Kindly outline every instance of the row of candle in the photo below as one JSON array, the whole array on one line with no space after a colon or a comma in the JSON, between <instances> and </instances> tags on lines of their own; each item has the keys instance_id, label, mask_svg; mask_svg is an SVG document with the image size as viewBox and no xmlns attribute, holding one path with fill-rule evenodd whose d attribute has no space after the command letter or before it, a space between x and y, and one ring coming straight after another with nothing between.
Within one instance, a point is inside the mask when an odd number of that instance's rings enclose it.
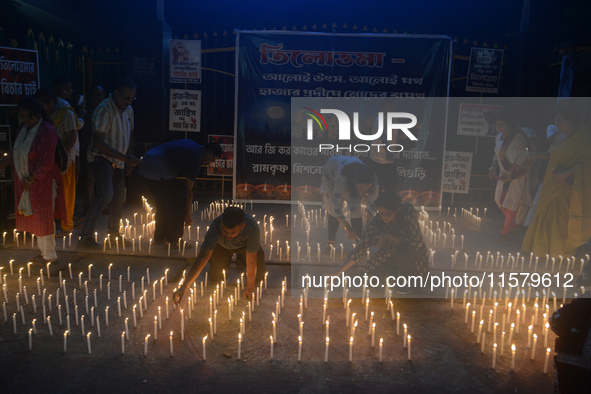
<instances>
[{"instance_id":1,"label":"row of candle","mask_svg":"<svg viewBox=\"0 0 591 394\"><path fill-rule=\"evenodd\" d=\"M473 260L467 252L463 254L464 260L463 269L468 269L471 261L470 269L479 270L485 269L502 271L505 269L510 269L514 271L518 269L523 273L526 268L526 256L522 256L520 251L514 255L508 252L506 260L505 255L498 251L495 254L488 250L483 265L483 259L484 255L477 251ZM566 257L558 256L558 265L556 265L557 259L553 257L552 258L547 254L543 267L539 264L540 258L532 253L530 253L527 265L527 269L536 272L541 271L553 273L562 271L563 263L565 260L565 272L574 271L576 262L575 256ZM453 269L458 264L458 259L459 249L455 253L450 255L451 259L451 268ZM585 264L589 259L588 253L585 257L580 259L580 264L577 275L581 274Z\"/></svg>"},{"instance_id":2,"label":"row of candle","mask_svg":"<svg viewBox=\"0 0 591 394\"><path fill-rule=\"evenodd\" d=\"M515 310L516 322L511 322L511 307L509 306L508 313L503 313L503 317L501 326L496 319L496 303L495 310L490 310L488 321L485 329L485 320L481 318L478 327L478 332L476 336L476 343L480 345L481 353L485 353L486 348L487 333L491 335L491 323L494 319L494 325L492 325L492 368L496 370L497 352L499 349L500 356L504 356L505 344L511 344L511 370L515 371L515 366L516 352L517 348L515 344L516 335L520 334L520 310ZM537 347L538 334L534 333L537 322L537 311L531 318L531 323L528 327L527 336L527 344L523 347L530 349L531 359L534 361ZM543 370L544 374L548 373L548 366L551 350L548 346L549 328L549 324L547 321L547 313L544 313L544 318L539 320L543 323L544 347L546 351ZM471 312L472 318L470 328L470 332L474 335L475 329L475 321L476 309ZM468 325L468 317L470 309L470 303L467 303L465 307L464 323ZM508 338L506 342L506 323L510 323L510 329ZM499 330L501 332L500 345L497 342ZM480 309L482 318L482 306ZM525 315L522 320L525 321ZM506 320L508 315L508 321ZM521 338L526 339L522 336Z\"/></svg>"}]
</instances>

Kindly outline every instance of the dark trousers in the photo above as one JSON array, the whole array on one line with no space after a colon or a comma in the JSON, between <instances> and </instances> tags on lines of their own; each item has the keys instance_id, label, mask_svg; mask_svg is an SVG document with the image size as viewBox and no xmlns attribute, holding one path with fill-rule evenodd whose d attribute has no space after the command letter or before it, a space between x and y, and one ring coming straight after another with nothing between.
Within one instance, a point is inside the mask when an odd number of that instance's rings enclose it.
<instances>
[{"instance_id":1,"label":"dark trousers","mask_svg":"<svg viewBox=\"0 0 591 394\"><path fill-rule=\"evenodd\" d=\"M333 217L332 215L328 215L328 241L333 243L336 239L337 232L340 225L340 223L337 218ZM362 217L358 218L353 218L349 219L351 225L360 237L363 229L362 221Z\"/></svg>"},{"instance_id":2,"label":"dark trousers","mask_svg":"<svg viewBox=\"0 0 591 394\"><path fill-rule=\"evenodd\" d=\"M183 235L184 227L184 221L186 209L186 183L182 180L164 180L160 181L144 179L148 187L156 209L156 224L154 238L155 243L160 243L166 241L176 244Z\"/></svg>"},{"instance_id":3,"label":"dark trousers","mask_svg":"<svg viewBox=\"0 0 591 394\"><path fill-rule=\"evenodd\" d=\"M125 169L114 168L111 162L101 156L96 156L92 164L95 183L96 196L90 205L82 230L82 236L93 237L97 221L105 208L109 206L109 213L108 230L109 234L118 234L122 208L125 196Z\"/></svg>"},{"instance_id":4,"label":"dark trousers","mask_svg":"<svg viewBox=\"0 0 591 394\"><path fill-rule=\"evenodd\" d=\"M238 258L246 262L246 247L243 248L230 250L225 248L218 244L215 245L212 255L209 261L210 266L209 271L209 279L214 282L219 282L223 280L223 269L227 272L230 264L232 255L236 253ZM259 245L259 249L257 253L257 271L255 285L264 279L265 271L265 257L263 249Z\"/></svg>"}]
</instances>

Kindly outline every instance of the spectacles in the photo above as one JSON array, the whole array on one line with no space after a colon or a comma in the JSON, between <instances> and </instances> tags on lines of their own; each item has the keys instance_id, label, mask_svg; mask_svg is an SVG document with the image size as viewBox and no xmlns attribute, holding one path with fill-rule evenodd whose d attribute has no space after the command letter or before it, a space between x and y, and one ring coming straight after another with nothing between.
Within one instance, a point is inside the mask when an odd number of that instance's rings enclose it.
<instances>
[{"instance_id":1,"label":"spectacles","mask_svg":"<svg viewBox=\"0 0 591 394\"><path fill-rule=\"evenodd\" d=\"M123 100L127 102L132 102L136 100L137 99L136 97L120 96L122 100Z\"/></svg>"}]
</instances>

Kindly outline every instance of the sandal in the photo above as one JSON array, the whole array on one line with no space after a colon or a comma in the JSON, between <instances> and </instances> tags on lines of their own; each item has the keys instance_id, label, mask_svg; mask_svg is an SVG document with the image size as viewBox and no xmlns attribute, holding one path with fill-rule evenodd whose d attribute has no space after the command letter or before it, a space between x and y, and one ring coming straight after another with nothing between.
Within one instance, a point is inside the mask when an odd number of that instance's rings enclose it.
<instances>
[{"instance_id":1,"label":"sandal","mask_svg":"<svg viewBox=\"0 0 591 394\"><path fill-rule=\"evenodd\" d=\"M32 264L32 266L37 267L46 267L47 263L56 263L58 259L54 260L47 260L40 254L36 256L29 260Z\"/></svg>"}]
</instances>

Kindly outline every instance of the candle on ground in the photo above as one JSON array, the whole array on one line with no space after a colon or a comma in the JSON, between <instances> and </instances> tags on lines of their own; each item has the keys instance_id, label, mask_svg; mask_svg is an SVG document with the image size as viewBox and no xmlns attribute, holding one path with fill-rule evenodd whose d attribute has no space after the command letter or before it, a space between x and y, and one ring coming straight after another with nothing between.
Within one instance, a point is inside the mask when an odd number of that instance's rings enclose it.
<instances>
[{"instance_id":1,"label":"candle on ground","mask_svg":"<svg viewBox=\"0 0 591 394\"><path fill-rule=\"evenodd\" d=\"M551 349L552 348L547 348L546 350L546 354L545 358L544 367L543 373L546 374L548 373L548 368L549 360Z\"/></svg>"},{"instance_id":2,"label":"candle on ground","mask_svg":"<svg viewBox=\"0 0 591 394\"><path fill-rule=\"evenodd\" d=\"M410 362L411 358L411 335L408 335L407 337L408 353L408 358L407 358Z\"/></svg>"},{"instance_id":3,"label":"candle on ground","mask_svg":"<svg viewBox=\"0 0 591 394\"><path fill-rule=\"evenodd\" d=\"M512 349L511 366L511 370L514 371L515 367L515 353L516 349L515 344L512 344L511 349Z\"/></svg>"},{"instance_id":4,"label":"candle on ground","mask_svg":"<svg viewBox=\"0 0 591 394\"><path fill-rule=\"evenodd\" d=\"M206 360L206 345L207 335L203 337L202 342L202 348L203 356L203 360Z\"/></svg>"},{"instance_id":5,"label":"candle on ground","mask_svg":"<svg viewBox=\"0 0 591 394\"><path fill-rule=\"evenodd\" d=\"M150 335L151 334L147 334L145 337L144 346L144 356L147 356L148 348L148 342Z\"/></svg>"},{"instance_id":6,"label":"candle on ground","mask_svg":"<svg viewBox=\"0 0 591 394\"><path fill-rule=\"evenodd\" d=\"M238 335L238 357L239 361L241 357L241 346L242 338L240 332Z\"/></svg>"},{"instance_id":7,"label":"candle on ground","mask_svg":"<svg viewBox=\"0 0 591 394\"><path fill-rule=\"evenodd\" d=\"M91 332L88 332L86 336L87 340L87 343L88 353L91 354L91 341L90 343Z\"/></svg>"}]
</instances>

